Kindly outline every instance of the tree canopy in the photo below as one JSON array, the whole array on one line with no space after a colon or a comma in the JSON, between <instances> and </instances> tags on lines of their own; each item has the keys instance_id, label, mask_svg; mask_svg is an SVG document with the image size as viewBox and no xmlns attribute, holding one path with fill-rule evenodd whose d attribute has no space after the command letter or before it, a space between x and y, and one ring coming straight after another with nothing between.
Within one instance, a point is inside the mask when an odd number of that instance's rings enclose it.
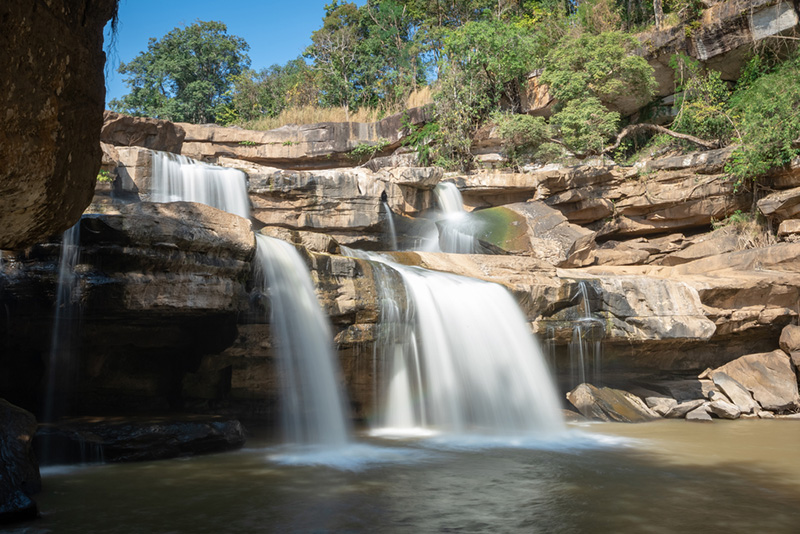
<instances>
[{"instance_id":1,"label":"tree canopy","mask_svg":"<svg viewBox=\"0 0 800 534\"><path fill-rule=\"evenodd\" d=\"M135 115L142 115L182 122L204 123L216 121L218 112L231 98L229 92L236 76L241 75L250 63L247 53L249 46L242 38L229 35L225 24L214 21L198 21L184 28L176 28L160 39L150 38L147 49L130 62L120 64L119 72L127 76L125 81L131 90L129 94L110 103L112 109Z\"/></svg>"}]
</instances>

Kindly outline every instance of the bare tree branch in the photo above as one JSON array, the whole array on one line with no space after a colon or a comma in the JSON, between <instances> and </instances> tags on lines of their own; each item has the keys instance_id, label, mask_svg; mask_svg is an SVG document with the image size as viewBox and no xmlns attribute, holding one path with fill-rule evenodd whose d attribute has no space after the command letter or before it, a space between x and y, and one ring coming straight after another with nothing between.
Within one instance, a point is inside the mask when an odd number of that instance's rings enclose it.
<instances>
[{"instance_id":1,"label":"bare tree branch","mask_svg":"<svg viewBox=\"0 0 800 534\"><path fill-rule=\"evenodd\" d=\"M720 147L718 142L707 141L693 136L672 131L662 126L653 124L642 123L640 124L630 125L624 128L617 137L614 144L604 150L603 153L608 153L618 149L624 138L629 136L647 132L661 133L672 137L690 142L706 149L715 149Z\"/></svg>"}]
</instances>

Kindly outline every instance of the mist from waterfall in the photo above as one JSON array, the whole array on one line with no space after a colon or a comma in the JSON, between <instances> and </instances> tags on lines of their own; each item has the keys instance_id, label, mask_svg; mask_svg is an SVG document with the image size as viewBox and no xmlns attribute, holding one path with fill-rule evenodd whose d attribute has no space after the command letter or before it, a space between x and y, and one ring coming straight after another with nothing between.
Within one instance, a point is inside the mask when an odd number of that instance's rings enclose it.
<instances>
[{"instance_id":1,"label":"mist from waterfall","mask_svg":"<svg viewBox=\"0 0 800 534\"><path fill-rule=\"evenodd\" d=\"M318 303L308 268L294 247L284 241L257 234L256 281L258 289L269 296L271 311L269 320L274 338L282 380L282 423L285 441L292 444L338 447L348 443L350 432L345 416L345 404L338 383L338 371L331 343L332 338L327 319Z\"/></svg>"},{"instance_id":2,"label":"mist from waterfall","mask_svg":"<svg viewBox=\"0 0 800 534\"><path fill-rule=\"evenodd\" d=\"M247 191L247 177L242 171L201 162L187 157L166 152L152 151L152 166L151 197L154 202L163 202L186 201L205 204L245 218L250 218L250 203Z\"/></svg>"},{"instance_id":3,"label":"mist from waterfall","mask_svg":"<svg viewBox=\"0 0 800 534\"><path fill-rule=\"evenodd\" d=\"M542 354L517 303L506 289L496 284L450 274L396 264L382 256L346 249L347 254L368 259L399 274L405 289L405 300L382 289L382 328L390 328L379 337L379 349L385 375L382 381L381 415L375 423L379 434L413 434L419 431L502 436L530 436L545 437L564 430L558 397ZM382 277L385 271L377 267L375 276ZM379 287L392 286L379 279Z\"/></svg>"}]
</instances>

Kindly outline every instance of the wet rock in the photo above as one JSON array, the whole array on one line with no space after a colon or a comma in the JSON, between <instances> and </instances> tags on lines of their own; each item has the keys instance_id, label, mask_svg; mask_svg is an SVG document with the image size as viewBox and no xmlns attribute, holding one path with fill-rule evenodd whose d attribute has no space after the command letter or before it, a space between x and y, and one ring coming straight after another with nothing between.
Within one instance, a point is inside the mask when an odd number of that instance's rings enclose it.
<instances>
[{"instance_id":1,"label":"wet rock","mask_svg":"<svg viewBox=\"0 0 800 534\"><path fill-rule=\"evenodd\" d=\"M688 413L693 411L704 405L706 401L702 399L693 400L680 403L667 413L666 418L681 418L685 417Z\"/></svg>"},{"instance_id":2,"label":"wet rock","mask_svg":"<svg viewBox=\"0 0 800 534\"><path fill-rule=\"evenodd\" d=\"M796 409L800 404L800 396L797 379L788 356L781 349L768 353L754 354L743 356L717 369L712 376L719 372L723 372L741 384L752 393L754 399L766 410L779 412Z\"/></svg>"},{"instance_id":3,"label":"wet rock","mask_svg":"<svg viewBox=\"0 0 800 534\"><path fill-rule=\"evenodd\" d=\"M688 421L699 422L712 422L712 418L709 412L708 403L703 403L702 405L686 413L685 419Z\"/></svg>"},{"instance_id":4,"label":"wet rock","mask_svg":"<svg viewBox=\"0 0 800 534\"><path fill-rule=\"evenodd\" d=\"M5 0L0 5L0 50L0 144L0 249L20 249L61 233L75 223L92 200L96 178L101 164L100 135L105 97L103 35L105 24L115 14L118 2L114 0L100 0L79 3L62 0L54 0L44 3L25 0Z\"/></svg>"},{"instance_id":5,"label":"wet rock","mask_svg":"<svg viewBox=\"0 0 800 534\"><path fill-rule=\"evenodd\" d=\"M0 520L0 524L35 518L37 514L37 505L30 497L41 490L41 482L38 464L32 450L32 442L37 426L36 418L30 413L0 398L0 460Z\"/></svg>"},{"instance_id":6,"label":"wet rock","mask_svg":"<svg viewBox=\"0 0 800 534\"><path fill-rule=\"evenodd\" d=\"M530 202L509 204L501 207L485 209L472 213L471 218L477 228L476 237L481 241L492 245L508 253L516 255L531 255L559 267L578 267L594 263L595 259L594 233L571 223L558 211L540 202Z\"/></svg>"},{"instance_id":7,"label":"wet rock","mask_svg":"<svg viewBox=\"0 0 800 534\"><path fill-rule=\"evenodd\" d=\"M606 387L600 388L585 383L580 385L567 394L567 398L586 418L604 421L626 422L630 423L651 421L661 417L652 410L640 399L631 393Z\"/></svg>"},{"instance_id":8,"label":"wet rock","mask_svg":"<svg viewBox=\"0 0 800 534\"><path fill-rule=\"evenodd\" d=\"M735 405L724 400L714 400L708 405L708 410L719 417L725 419L737 419L741 414L741 410Z\"/></svg>"},{"instance_id":9,"label":"wet rock","mask_svg":"<svg viewBox=\"0 0 800 534\"><path fill-rule=\"evenodd\" d=\"M49 463L71 463L93 461L118 462L145 461L197 455L232 450L242 447L246 440L246 431L239 421L215 417L161 417L153 419L89 418L66 421L55 425L44 425L35 436L39 447L50 452Z\"/></svg>"},{"instance_id":10,"label":"wet rock","mask_svg":"<svg viewBox=\"0 0 800 534\"><path fill-rule=\"evenodd\" d=\"M716 386L727 395L727 396L742 413L755 413L759 411L761 407L752 397L749 391L741 384L722 371L710 372L713 381Z\"/></svg>"}]
</instances>

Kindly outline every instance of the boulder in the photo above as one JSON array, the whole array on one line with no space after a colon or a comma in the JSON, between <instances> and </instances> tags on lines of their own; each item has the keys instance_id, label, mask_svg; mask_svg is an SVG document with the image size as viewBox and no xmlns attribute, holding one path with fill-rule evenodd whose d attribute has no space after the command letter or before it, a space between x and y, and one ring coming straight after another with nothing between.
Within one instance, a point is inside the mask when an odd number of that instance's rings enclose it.
<instances>
[{"instance_id":1,"label":"boulder","mask_svg":"<svg viewBox=\"0 0 800 534\"><path fill-rule=\"evenodd\" d=\"M119 462L148 461L227 451L242 448L246 439L246 431L239 421L219 417L188 416L172 418L159 417L155 419L93 418L63 421L56 425L44 425L35 436L39 446L48 450L54 456L48 460L53 463L81 463L89 461Z\"/></svg>"},{"instance_id":2,"label":"boulder","mask_svg":"<svg viewBox=\"0 0 800 534\"><path fill-rule=\"evenodd\" d=\"M652 410L639 398L631 393L606 387L600 388L585 383L578 386L567 394L567 398L578 410L581 414L590 419L605 421L611 421L632 423L649 421L661 418L658 414Z\"/></svg>"},{"instance_id":3,"label":"boulder","mask_svg":"<svg viewBox=\"0 0 800 534\"><path fill-rule=\"evenodd\" d=\"M652 385L652 387L665 392L666 394L680 402L689 401L700 399L708 399L709 395L712 391L717 391L715 386L711 380L686 379L684 380L676 380L662 381Z\"/></svg>"},{"instance_id":4,"label":"boulder","mask_svg":"<svg viewBox=\"0 0 800 534\"><path fill-rule=\"evenodd\" d=\"M135 117L113 112L106 110L104 114L101 135L101 140L113 146L128 147L138 147L180 154L182 146L186 133L180 125L169 121L145 117Z\"/></svg>"},{"instance_id":5,"label":"boulder","mask_svg":"<svg viewBox=\"0 0 800 534\"><path fill-rule=\"evenodd\" d=\"M800 326L796 325L787 325L782 331L780 336L779 345L782 350L789 354L800 351Z\"/></svg>"},{"instance_id":6,"label":"boulder","mask_svg":"<svg viewBox=\"0 0 800 534\"><path fill-rule=\"evenodd\" d=\"M105 96L103 34L105 25L116 13L118 0L100 0L78 3L62 0L53 0L45 3L26 0L7 0L0 4L0 48L4 51L0 57L0 209L0 249L20 249L61 233L74 224L92 200L96 178L101 165L100 136Z\"/></svg>"},{"instance_id":7,"label":"boulder","mask_svg":"<svg viewBox=\"0 0 800 534\"><path fill-rule=\"evenodd\" d=\"M794 242L800 241L800 219L788 219L781 222L778 228L777 235L780 238L785 241Z\"/></svg>"},{"instance_id":8,"label":"boulder","mask_svg":"<svg viewBox=\"0 0 800 534\"><path fill-rule=\"evenodd\" d=\"M758 403L754 400L748 390L741 384L722 371L712 372L710 374L714 383L733 403L742 413L757 413L761 408Z\"/></svg>"},{"instance_id":9,"label":"boulder","mask_svg":"<svg viewBox=\"0 0 800 534\"><path fill-rule=\"evenodd\" d=\"M595 260L595 250L594 233L571 223L558 211L540 202L530 201L477 211L471 214L470 222L476 226L474 235L478 240L498 248L510 254L534 256L558 267L578 267L592 264Z\"/></svg>"},{"instance_id":10,"label":"boulder","mask_svg":"<svg viewBox=\"0 0 800 534\"><path fill-rule=\"evenodd\" d=\"M667 417L668 412L669 413L678 406L678 401L668 397L648 397L644 399L648 407L663 417Z\"/></svg>"},{"instance_id":11,"label":"boulder","mask_svg":"<svg viewBox=\"0 0 800 534\"><path fill-rule=\"evenodd\" d=\"M702 399L697 399L689 401L683 402L678 404L667 413L666 416L668 418L681 418L685 417L688 413L692 412L697 409L704 405L706 401Z\"/></svg>"},{"instance_id":12,"label":"boulder","mask_svg":"<svg viewBox=\"0 0 800 534\"><path fill-rule=\"evenodd\" d=\"M800 396L797 379L791 364L790 358L781 349L768 353L752 354L741 357L717 369L712 373L712 377L721 372L727 375L738 382L751 392L755 400L766 410L779 412L797 409L800 405Z\"/></svg>"},{"instance_id":13,"label":"boulder","mask_svg":"<svg viewBox=\"0 0 800 534\"><path fill-rule=\"evenodd\" d=\"M708 406L708 410L719 417L725 419L736 419L740 417L741 411L737 406L724 400L713 400Z\"/></svg>"},{"instance_id":14,"label":"boulder","mask_svg":"<svg viewBox=\"0 0 800 534\"><path fill-rule=\"evenodd\" d=\"M30 496L42 490L38 464L32 449L32 440L37 428L36 418L30 413L0 398L0 460L0 520L0 524L35 518L37 514L37 506Z\"/></svg>"},{"instance_id":15,"label":"boulder","mask_svg":"<svg viewBox=\"0 0 800 534\"><path fill-rule=\"evenodd\" d=\"M757 202L758 208L765 216L779 220L792 219L800 217L800 186L796 188L774 192L764 197Z\"/></svg>"},{"instance_id":16,"label":"boulder","mask_svg":"<svg viewBox=\"0 0 800 534\"><path fill-rule=\"evenodd\" d=\"M703 403L703 404L685 414L685 418L687 421L700 422L712 422L712 418L709 412L709 403Z\"/></svg>"}]
</instances>

